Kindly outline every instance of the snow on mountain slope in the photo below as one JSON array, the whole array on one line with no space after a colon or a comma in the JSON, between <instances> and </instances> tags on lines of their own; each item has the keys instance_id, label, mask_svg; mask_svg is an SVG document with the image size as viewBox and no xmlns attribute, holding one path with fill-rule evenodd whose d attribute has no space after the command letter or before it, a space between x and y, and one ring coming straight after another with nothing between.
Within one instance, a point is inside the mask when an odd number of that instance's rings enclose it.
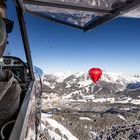
<instances>
[{"instance_id":1,"label":"snow on mountain slope","mask_svg":"<svg viewBox=\"0 0 140 140\"><path fill-rule=\"evenodd\" d=\"M45 75L44 82L43 101L43 105L42 109L44 113L42 113L42 130L44 134L42 136L50 139L51 140L72 140L76 139L81 140L85 140L104 139L109 139L111 135L113 139L129 139L130 137L138 139L140 136L139 130L140 126L139 122L140 114L140 75L132 75L117 73L104 73L100 80L97 84L93 84L87 73L76 73L67 75L62 73L60 74Z\"/></svg>"},{"instance_id":2,"label":"snow on mountain slope","mask_svg":"<svg viewBox=\"0 0 140 140\"><path fill-rule=\"evenodd\" d=\"M53 78L58 82L64 82L62 81L68 77L69 76L73 74L69 71L67 72L56 72L52 74L48 74L46 75L51 75L53 80Z\"/></svg>"},{"instance_id":3,"label":"snow on mountain slope","mask_svg":"<svg viewBox=\"0 0 140 140\"><path fill-rule=\"evenodd\" d=\"M117 83L124 84L131 83L140 82L140 75L133 75L127 74L117 73L109 72L105 73L105 71L102 76L100 81L108 82L109 83ZM79 78L79 80L78 85L79 83L81 87L84 86L91 84L92 82L87 73L81 72L74 73L68 72L62 73L64 72L57 72L59 73L48 74L52 76L52 79L54 79L58 82L60 83L61 81L61 83L67 78L71 76L74 76L72 80L73 80L73 84L75 82L75 80L74 82L75 78ZM68 88L70 86L68 82L67 84ZM48 76L47 74L46 76Z\"/></svg>"},{"instance_id":4,"label":"snow on mountain slope","mask_svg":"<svg viewBox=\"0 0 140 140\"><path fill-rule=\"evenodd\" d=\"M57 140L63 140L61 139L67 140L65 139L70 140L78 140L70 131L61 124L59 123L55 120L50 118L50 114L49 116L48 113L42 113L41 116L42 123L41 130L44 131L45 131L46 127L44 124L46 123L44 122L48 122L48 134L49 134L48 138L52 140L54 139ZM59 131L59 134L56 133Z\"/></svg>"},{"instance_id":5,"label":"snow on mountain slope","mask_svg":"<svg viewBox=\"0 0 140 140\"><path fill-rule=\"evenodd\" d=\"M103 74L100 80L95 85L89 77L87 73L73 73L67 72L69 73L57 73L46 75L44 77L44 84L56 93L59 93L67 95L72 93L75 94L88 94L95 93L93 94L110 93L115 93L119 91L123 91L126 89L136 89L140 87L140 76L138 75L132 75L117 73L103 73Z\"/></svg>"},{"instance_id":6,"label":"snow on mountain slope","mask_svg":"<svg viewBox=\"0 0 140 140\"><path fill-rule=\"evenodd\" d=\"M134 82L132 83L136 82L140 82L140 75L133 75L129 74L117 73L109 72L107 73L103 73L103 75L101 79L102 80L107 82L116 83L120 83L118 82L125 83L129 83Z\"/></svg>"},{"instance_id":7,"label":"snow on mountain slope","mask_svg":"<svg viewBox=\"0 0 140 140\"><path fill-rule=\"evenodd\" d=\"M139 94L140 84L140 76L138 75L131 75L127 74L115 73L110 72L106 73L104 72L100 80L95 85L89 77L87 73L75 73L73 74L69 72L67 73L58 73L50 75L45 75L44 84L44 92L50 93L48 95L47 93L48 99L47 99L50 103L50 101L57 102L62 100L65 101L90 102L88 101L104 103L102 102L119 103L125 103L140 104Z\"/></svg>"}]
</instances>

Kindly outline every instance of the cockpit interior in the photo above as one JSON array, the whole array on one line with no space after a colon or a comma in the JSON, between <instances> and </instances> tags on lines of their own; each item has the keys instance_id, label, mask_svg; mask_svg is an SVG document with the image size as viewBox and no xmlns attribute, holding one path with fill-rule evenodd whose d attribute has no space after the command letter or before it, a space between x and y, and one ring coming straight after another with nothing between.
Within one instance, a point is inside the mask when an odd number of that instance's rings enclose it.
<instances>
[{"instance_id":1,"label":"cockpit interior","mask_svg":"<svg viewBox=\"0 0 140 140\"><path fill-rule=\"evenodd\" d=\"M3 56L1 59L0 64L1 62L1 69L6 69L11 70L14 74L15 78L19 83L22 90L22 92L26 92L28 88L29 84L31 80L30 78L29 71L27 64L20 59L21 58L10 56Z\"/></svg>"},{"instance_id":2,"label":"cockpit interior","mask_svg":"<svg viewBox=\"0 0 140 140\"><path fill-rule=\"evenodd\" d=\"M15 119L16 120L20 109L23 103L23 101L26 95L28 89L31 82L31 80L28 67L26 63L21 60L20 58L11 56L2 56L0 59L0 67L2 71L6 70L10 70L12 73L13 71L14 77L18 83L18 84L20 87L21 88L20 99L18 111L14 114L12 118L11 117L9 121L8 119L8 123L5 123L1 129L0 133L1 133L0 139L5 139L3 140L9 139L9 137L11 133L13 127L15 123Z\"/></svg>"}]
</instances>

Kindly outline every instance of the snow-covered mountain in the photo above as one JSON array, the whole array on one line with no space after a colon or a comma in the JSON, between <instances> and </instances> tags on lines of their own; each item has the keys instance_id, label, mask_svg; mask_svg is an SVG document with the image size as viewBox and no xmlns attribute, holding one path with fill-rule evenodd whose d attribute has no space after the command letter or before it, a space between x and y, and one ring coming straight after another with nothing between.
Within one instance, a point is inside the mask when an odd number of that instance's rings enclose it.
<instances>
[{"instance_id":1,"label":"snow-covered mountain","mask_svg":"<svg viewBox=\"0 0 140 140\"><path fill-rule=\"evenodd\" d=\"M61 72L57 72L59 73L47 74L45 75L44 80L44 84L48 86L51 86L55 80L56 83L66 83L66 88L70 87L74 84L78 84L80 88L81 87L82 87L92 84L94 85L92 81L89 77L87 73L82 72L78 73L80 72L75 73L67 72L63 73ZM124 86L122 87L127 87L125 86L131 83L136 83L140 82L140 75L135 75L125 74L109 72L107 73L103 73L103 74L99 82L100 85L102 83L100 82L105 82L115 84L119 84ZM52 88L54 88L53 86Z\"/></svg>"},{"instance_id":2,"label":"snow-covered mountain","mask_svg":"<svg viewBox=\"0 0 140 140\"><path fill-rule=\"evenodd\" d=\"M42 119L42 129L43 133L42 137L46 139L53 140L59 140L64 139L71 140L104 140L111 139L109 140L128 139L132 139L139 140L140 136L140 80L140 75L132 75L116 73L103 73L101 78L97 84L93 84L87 73L71 73L69 72L67 73L46 74L44 78L43 108Z\"/></svg>"},{"instance_id":3,"label":"snow-covered mountain","mask_svg":"<svg viewBox=\"0 0 140 140\"><path fill-rule=\"evenodd\" d=\"M64 99L73 100L85 100L99 98L110 98L115 97L119 94L123 93L122 96L124 93L124 91L128 93L129 92L133 90L139 90L140 86L140 75L134 75L115 73L103 73L102 77L101 78L96 85L95 85L89 77L87 73L82 73L84 72L71 74L70 72L67 73L61 73L45 75L44 78L44 87L45 93L47 90L47 93L55 93L59 96L63 96Z\"/></svg>"}]
</instances>

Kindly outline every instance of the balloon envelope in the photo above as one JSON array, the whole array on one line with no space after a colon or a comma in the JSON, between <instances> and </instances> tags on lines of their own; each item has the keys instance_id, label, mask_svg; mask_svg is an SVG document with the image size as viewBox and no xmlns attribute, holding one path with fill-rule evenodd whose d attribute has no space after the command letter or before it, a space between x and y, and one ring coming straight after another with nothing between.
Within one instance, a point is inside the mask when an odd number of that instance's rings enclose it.
<instances>
[{"instance_id":1,"label":"balloon envelope","mask_svg":"<svg viewBox=\"0 0 140 140\"><path fill-rule=\"evenodd\" d=\"M91 68L89 71L89 75L93 82L96 83L100 78L102 74L102 70L98 68Z\"/></svg>"}]
</instances>

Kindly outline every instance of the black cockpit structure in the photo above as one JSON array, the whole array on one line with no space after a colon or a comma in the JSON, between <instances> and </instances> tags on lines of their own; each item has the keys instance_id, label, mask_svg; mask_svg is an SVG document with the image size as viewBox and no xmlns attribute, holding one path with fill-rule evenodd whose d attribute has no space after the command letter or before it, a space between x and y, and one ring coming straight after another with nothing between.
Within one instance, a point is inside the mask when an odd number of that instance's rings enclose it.
<instances>
[{"instance_id":1,"label":"black cockpit structure","mask_svg":"<svg viewBox=\"0 0 140 140\"><path fill-rule=\"evenodd\" d=\"M134 17L140 17L140 1L138 0L19 0L21 6L24 11L33 15L46 19L56 22L71 26L82 30L87 31L96 27L102 24L119 16Z\"/></svg>"}]
</instances>

